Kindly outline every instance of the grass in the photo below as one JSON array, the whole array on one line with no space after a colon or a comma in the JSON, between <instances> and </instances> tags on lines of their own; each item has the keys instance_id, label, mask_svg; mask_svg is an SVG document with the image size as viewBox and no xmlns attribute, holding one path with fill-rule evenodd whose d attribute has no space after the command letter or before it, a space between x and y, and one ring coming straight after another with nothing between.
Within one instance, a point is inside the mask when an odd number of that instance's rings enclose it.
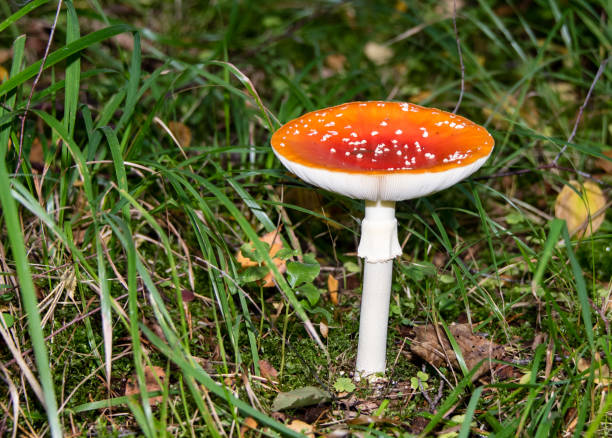
<instances>
[{"instance_id":1,"label":"grass","mask_svg":"<svg viewBox=\"0 0 612 438\"><path fill-rule=\"evenodd\" d=\"M439 194L397 204L403 255L395 264L388 349L389 384L378 390L362 382L350 394L339 394L332 385L352 372L356 351L361 266L355 252L363 204L306 186L283 169L270 150L269 138L278 126L304 112L352 100L392 99L452 110L460 96L461 70L452 20L452 2L172 2L127 0L113 7L97 1L62 1L47 58L44 54L59 3L37 0L0 4L0 63L9 75L0 85L0 216L0 375L2 379L0 435L302 436L289 427L296 418L311 424L319 434L489 436L609 436L612 432L609 369L612 365L610 316L612 223L608 214L596 233L578 240L553 213L557 194L568 180L596 180L609 200L611 176L604 160L612 137L610 64L594 82L612 47L609 2L457 2L457 25L465 70L465 91L458 113L487 127L497 142L487 166L471 179ZM436 321L447 329L455 321L466 321L504 347L506 354L492 372L473 380L469 369L435 368L409 352L413 327ZM277 393L311 385L325 388L334 397L323 405L272 413L271 404ZM279 229L288 274L276 266L260 236ZM363 48L372 41L392 50L386 61L367 56ZM242 268L236 256L248 243L260 267ZM409 388L420 370L428 373L427 387ZM340 281L337 302L327 287L329 274ZM264 288L257 281L271 269L276 287ZM593 83L594 88L571 137L581 107Z\"/></svg>"}]
</instances>

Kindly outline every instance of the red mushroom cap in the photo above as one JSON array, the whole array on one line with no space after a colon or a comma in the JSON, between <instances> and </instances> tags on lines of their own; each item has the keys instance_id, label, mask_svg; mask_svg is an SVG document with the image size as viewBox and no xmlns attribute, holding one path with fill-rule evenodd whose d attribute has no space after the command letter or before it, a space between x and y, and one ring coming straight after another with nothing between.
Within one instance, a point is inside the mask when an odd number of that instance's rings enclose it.
<instances>
[{"instance_id":1,"label":"red mushroom cap","mask_svg":"<svg viewBox=\"0 0 612 438\"><path fill-rule=\"evenodd\" d=\"M445 111L423 107L408 103L371 101L349 103L308 113L287 123L273 134L271 141L273 150L286 167L308 182L321 187L356 198L374 200L400 200L423 196L450 186L474 172L486 161L494 146L494 140L484 128L463 117Z\"/></svg>"}]
</instances>

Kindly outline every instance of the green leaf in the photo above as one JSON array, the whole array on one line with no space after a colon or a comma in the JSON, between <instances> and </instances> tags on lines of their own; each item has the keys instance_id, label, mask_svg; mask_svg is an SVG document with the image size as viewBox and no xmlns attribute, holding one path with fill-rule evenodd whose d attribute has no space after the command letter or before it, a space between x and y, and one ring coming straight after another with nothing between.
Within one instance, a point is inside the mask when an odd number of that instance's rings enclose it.
<instances>
[{"instance_id":1,"label":"green leaf","mask_svg":"<svg viewBox=\"0 0 612 438\"><path fill-rule=\"evenodd\" d=\"M0 317L2 317L4 321L5 326L8 328L12 327L14 324L15 321L14 316L8 313L0 313Z\"/></svg>"},{"instance_id":2,"label":"green leaf","mask_svg":"<svg viewBox=\"0 0 612 438\"><path fill-rule=\"evenodd\" d=\"M361 270L357 263L350 261L344 263L344 267L348 273L359 273Z\"/></svg>"},{"instance_id":3,"label":"green leaf","mask_svg":"<svg viewBox=\"0 0 612 438\"><path fill-rule=\"evenodd\" d=\"M239 283L243 284L244 283L248 283L257 281L263 278L269 271L268 267L262 266L253 266L245 268L240 274L239 277Z\"/></svg>"},{"instance_id":4,"label":"green leaf","mask_svg":"<svg viewBox=\"0 0 612 438\"><path fill-rule=\"evenodd\" d=\"M311 306L316 305L320 298L321 294L321 290L316 287L311 283L306 283L299 287L298 291L304 296L305 296Z\"/></svg>"},{"instance_id":5,"label":"green leaf","mask_svg":"<svg viewBox=\"0 0 612 438\"><path fill-rule=\"evenodd\" d=\"M336 391L339 392L346 392L350 393L354 391L356 388L355 384L353 383L352 379L346 377L342 377L337 379L333 386Z\"/></svg>"},{"instance_id":6,"label":"green leaf","mask_svg":"<svg viewBox=\"0 0 612 438\"><path fill-rule=\"evenodd\" d=\"M426 382L428 380L429 376L427 373L420 371L418 371L417 374L417 378L421 380L422 382Z\"/></svg>"},{"instance_id":7,"label":"green leaf","mask_svg":"<svg viewBox=\"0 0 612 438\"><path fill-rule=\"evenodd\" d=\"M286 409L302 407L315 405L321 403L331 401L331 396L326 390L311 386L308 386L300 388L287 392L282 392L277 395L273 402L272 407L272 411L278 411Z\"/></svg>"},{"instance_id":8,"label":"green leaf","mask_svg":"<svg viewBox=\"0 0 612 438\"><path fill-rule=\"evenodd\" d=\"M292 287L295 287L305 283L312 283L319 273L320 271L320 265L312 254L304 254L304 262L287 262L287 271L289 278L289 282Z\"/></svg>"}]
</instances>

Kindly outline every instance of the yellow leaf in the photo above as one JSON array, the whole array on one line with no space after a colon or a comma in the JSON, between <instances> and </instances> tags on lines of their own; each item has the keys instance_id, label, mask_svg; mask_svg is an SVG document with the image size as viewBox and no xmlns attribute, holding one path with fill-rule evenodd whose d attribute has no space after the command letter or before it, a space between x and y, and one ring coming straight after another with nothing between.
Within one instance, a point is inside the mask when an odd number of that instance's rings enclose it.
<instances>
[{"instance_id":1,"label":"yellow leaf","mask_svg":"<svg viewBox=\"0 0 612 438\"><path fill-rule=\"evenodd\" d=\"M298 419L290 421L292 422L288 424L288 428L296 432L301 433L307 437L311 438L315 438L314 430L313 426Z\"/></svg>"},{"instance_id":2,"label":"yellow leaf","mask_svg":"<svg viewBox=\"0 0 612 438\"><path fill-rule=\"evenodd\" d=\"M395 10L401 13L407 12L406 11L408 10L408 6L404 1L400 0L398 0L395 5Z\"/></svg>"},{"instance_id":3,"label":"yellow leaf","mask_svg":"<svg viewBox=\"0 0 612 438\"><path fill-rule=\"evenodd\" d=\"M337 279L330 274L328 276L327 284L328 290L330 294L330 299L333 305L338 305L338 297L339 283Z\"/></svg>"},{"instance_id":4,"label":"yellow leaf","mask_svg":"<svg viewBox=\"0 0 612 438\"><path fill-rule=\"evenodd\" d=\"M565 185L557 197L555 205L555 217L566 220L569 234L578 238L587 237L596 232L604 221L606 200L601 188L594 182L588 181L583 185L573 179L568 185Z\"/></svg>"},{"instance_id":5,"label":"yellow leaf","mask_svg":"<svg viewBox=\"0 0 612 438\"><path fill-rule=\"evenodd\" d=\"M0 83L5 82L3 81L8 80L9 76L8 72L4 67L0 66Z\"/></svg>"},{"instance_id":6,"label":"yellow leaf","mask_svg":"<svg viewBox=\"0 0 612 438\"><path fill-rule=\"evenodd\" d=\"M168 123L168 127L175 137L180 145L183 147L189 147L192 139L192 135L190 129L184 124L180 122L175 121L171 121Z\"/></svg>"}]
</instances>

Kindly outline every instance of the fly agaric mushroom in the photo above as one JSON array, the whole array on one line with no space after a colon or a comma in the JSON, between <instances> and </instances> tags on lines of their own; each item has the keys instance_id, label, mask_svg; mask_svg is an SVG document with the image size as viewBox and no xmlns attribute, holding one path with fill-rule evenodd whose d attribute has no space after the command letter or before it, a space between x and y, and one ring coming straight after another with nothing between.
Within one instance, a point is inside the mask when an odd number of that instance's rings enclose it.
<instances>
[{"instance_id":1,"label":"fly agaric mushroom","mask_svg":"<svg viewBox=\"0 0 612 438\"><path fill-rule=\"evenodd\" d=\"M365 259L358 348L356 364L357 375L366 376L385 372L387 327L392 276L393 259L402 253L398 238L394 202L425 196L449 187L475 172L486 162L494 146L494 140L484 128L458 115L409 103L370 101L349 103L308 113L287 123L272 135L271 144L274 152L284 166L303 180L321 188L353 198L365 200L365 217L362 222L358 256Z\"/></svg>"}]
</instances>

